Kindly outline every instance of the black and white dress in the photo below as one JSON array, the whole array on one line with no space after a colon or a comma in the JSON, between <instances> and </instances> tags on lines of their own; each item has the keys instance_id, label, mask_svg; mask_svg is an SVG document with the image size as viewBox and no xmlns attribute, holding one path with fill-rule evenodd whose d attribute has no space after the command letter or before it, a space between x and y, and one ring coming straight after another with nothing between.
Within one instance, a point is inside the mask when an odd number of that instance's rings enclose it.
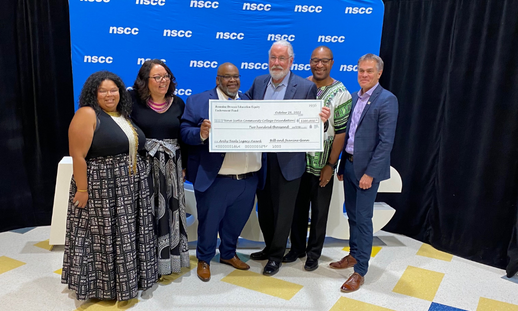
<instances>
[{"instance_id":1,"label":"black and white dress","mask_svg":"<svg viewBox=\"0 0 518 311\"><path fill-rule=\"evenodd\" d=\"M143 131L147 137L146 148L148 155L147 161L150 169L149 182L151 189L151 199L155 215L155 221L158 240L158 252L159 274L164 275L181 272L181 268L190 266L188 243L184 186L182 171L186 157L181 155L185 152L185 147L180 140L180 121L184 110L185 104L180 97L175 96L168 110L163 113L157 113L138 98L135 91L130 91L133 101L132 119Z\"/></svg>"},{"instance_id":2,"label":"black and white dress","mask_svg":"<svg viewBox=\"0 0 518 311\"><path fill-rule=\"evenodd\" d=\"M72 202L77 188L73 177L71 182L67 220L65 248L61 281L76 292L78 300L93 298L104 300L128 300L136 297L139 290L149 289L158 279L158 271L156 249L157 244L149 195L145 158L137 153L134 167L130 159L128 137L115 121L105 111L98 114L97 124L92 143L86 158L88 190L89 198L85 208L76 208ZM143 150L146 137L138 127L134 127L138 140L138 149Z\"/></svg>"}]
</instances>

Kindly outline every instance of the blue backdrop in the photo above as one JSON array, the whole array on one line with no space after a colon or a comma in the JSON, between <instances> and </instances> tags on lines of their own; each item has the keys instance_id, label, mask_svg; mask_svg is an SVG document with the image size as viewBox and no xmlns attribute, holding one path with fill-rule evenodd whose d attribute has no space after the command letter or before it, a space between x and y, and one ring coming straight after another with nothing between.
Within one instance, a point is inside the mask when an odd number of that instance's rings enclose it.
<instances>
[{"instance_id":1,"label":"blue backdrop","mask_svg":"<svg viewBox=\"0 0 518 311\"><path fill-rule=\"evenodd\" d=\"M356 64L359 57L367 53L379 54L384 8L382 0L339 0L257 1L251 2L231 0L206 1L188 0L70 0L70 17L75 105L77 110L78 99L82 86L89 75L98 70L109 70L121 76L127 86L132 86L138 71L145 60L155 58L162 59L171 69L177 80L177 94L185 100L188 96L214 87L217 67L224 62L233 62L240 70L242 91L248 90L255 77L268 72L268 51L272 43L280 38L290 41L294 48L295 56L292 71L303 77L311 75L309 60L312 50L321 44L331 48L334 54L335 63L331 75L344 83L351 93L358 90Z\"/></svg>"}]
</instances>

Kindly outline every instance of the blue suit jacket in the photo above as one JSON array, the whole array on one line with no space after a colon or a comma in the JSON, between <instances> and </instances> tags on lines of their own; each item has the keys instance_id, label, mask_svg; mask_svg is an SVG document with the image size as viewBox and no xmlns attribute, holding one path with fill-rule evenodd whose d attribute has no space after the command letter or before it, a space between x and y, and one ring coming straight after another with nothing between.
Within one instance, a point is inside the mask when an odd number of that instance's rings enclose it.
<instances>
[{"instance_id":1,"label":"blue suit jacket","mask_svg":"<svg viewBox=\"0 0 518 311\"><path fill-rule=\"evenodd\" d=\"M373 182L378 182L390 178L390 155L394 141L398 112L398 102L396 96L379 85L373 92L360 118L354 138L354 148L353 161L354 173L359 180L364 174L373 177ZM352 100L351 115L348 120L344 147L343 151L345 154L345 149L349 136L350 123L352 119L352 114L355 108L358 98L358 91L352 95ZM340 163L337 175L344 175L345 158Z\"/></svg>"},{"instance_id":2,"label":"blue suit jacket","mask_svg":"<svg viewBox=\"0 0 518 311\"><path fill-rule=\"evenodd\" d=\"M302 176L305 170L306 165L304 152L291 152L289 153L277 153L278 162L283 176L286 180L290 181L298 178ZM284 99L316 99L317 87L313 82L291 73ZM263 100L271 76L268 74L256 77L250 89L245 93L249 98L255 100Z\"/></svg>"},{"instance_id":3,"label":"blue suit jacket","mask_svg":"<svg viewBox=\"0 0 518 311\"><path fill-rule=\"evenodd\" d=\"M182 141L189 145L187 164L186 179L192 183L195 190L202 192L206 191L212 184L218 174L224 159L226 153L209 152L208 140L202 142L200 136L200 126L204 119L209 119L209 99L219 99L216 88L188 97L183 115L181 119L181 133ZM261 168L259 179L261 188L264 183L264 177ZM239 97L244 100L249 98L239 91Z\"/></svg>"}]
</instances>

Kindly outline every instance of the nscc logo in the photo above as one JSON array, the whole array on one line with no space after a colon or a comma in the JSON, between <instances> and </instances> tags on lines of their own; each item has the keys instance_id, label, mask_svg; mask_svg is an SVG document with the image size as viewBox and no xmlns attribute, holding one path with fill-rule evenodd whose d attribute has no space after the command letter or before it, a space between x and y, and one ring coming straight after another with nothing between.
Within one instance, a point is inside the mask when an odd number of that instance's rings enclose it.
<instances>
[{"instance_id":1,"label":"nscc logo","mask_svg":"<svg viewBox=\"0 0 518 311\"><path fill-rule=\"evenodd\" d=\"M295 40L295 35L291 34L268 34L267 41L274 41L283 40L290 41L290 42Z\"/></svg>"},{"instance_id":2,"label":"nscc logo","mask_svg":"<svg viewBox=\"0 0 518 311\"><path fill-rule=\"evenodd\" d=\"M188 37L188 38L192 37L192 33L193 34L191 30L173 30L165 29L163 33L163 36L168 37Z\"/></svg>"},{"instance_id":3,"label":"nscc logo","mask_svg":"<svg viewBox=\"0 0 518 311\"><path fill-rule=\"evenodd\" d=\"M330 36L320 35L322 36L318 36L318 42L324 42L328 43L330 42L337 43L343 43L345 40L345 36Z\"/></svg>"},{"instance_id":4,"label":"nscc logo","mask_svg":"<svg viewBox=\"0 0 518 311\"><path fill-rule=\"evenodd\" d=\"M294 11L295 12L302 12L307 13L305 12L314 13L318 13L322 12L322 6L306 5L296 5Z\"/></svg>"},{"instance_id":5,"label":"nscc logo","mask_svg":"<svg viewBox=\"0 0 518 311\"><path fill-rule=\"evenodd\" d=\"M109 28L109 33L112 34L117 34L136 35L139 33L139 29L138 28L124 27L117 27L113 26Z\"/></svg>"},{"instance_id":6,"label":"nscc logo","mask_svg":"<svg viewBox=\"0 0 518 311\"><path fill-rule=\"evenodd\" d=\"M345 14L371 14L373 10L373 8L371 7L346 7L345 12Z\"/></svg>"},{"instance_id":7,"label":"nscc logo","mask_svg":"<svg viewBox=\"0 0 518 311\"><path fill-rule=\"evenodd\" d=\"M142 65L145 61L151 60L151 58L137 58L137 63L138 65ZM166 59L159 59L163 62L166 63Z\"/></svg>"},{"instance_id":8,"label":"nscc logo","mask_svg":"<svg viewBox=\"0 0 518 311\"><path fill-rule=\"evenodd\" d=\"M190 5L190 7L199 8L208 8L217 9L219 6L219 2L215 1L203 1L191 0Z\"/></svg>"},{"instance_id":9,"label":"nscc logo","mask_svg":"<svg viewBox=\"0 0 518 311\"><path fill-rule=\"evenodd\" d=\"M216 61L207 61L199 60L201 61L191 60L190 63L190 67L207 68L217 68L218 64L218 62Z\"/></svg>"},{"instance_id":10,"label":"nscc logo","mask_svg":"<svg viewBox=\"0 0 518 311\"><path fill-rule=\"evenodd\" d=\"M270 11L271 9L271 4L253 3L244 3L243 6L243 10L258 11Z\"/></svg>"},{"instance_id":11,"label":"nscc logo","mask_svg":"<svg viewBox=\"0 0 518 311\"><path fill-rule=\"evenodd\" d=\"M139 5L155 5L164 6L165 4L165 0L136 0L136 4Z\"/></svg>"},{"instance_id":12,"label":"nscc logo","mask_svg":"<svg viewBox=\"0 0 518 311\"><path fill-rule=\"evenodd\" d=\"M243 40L244 38L244 33L239 33L231 32L233 33L227 32L217 32L216 35L216 39L222 39L229 40L227 39L236 40Z\"/></svg>"},{"instance_id":13,"label":"nscc logo","mask_svg":"<svg viewBox=\"0 0 518 311\"><path fill-rule=\"evenodd\" d=\"M290 69L293 71L301 71L306 70L306 71L311 69L310 64L297 64L293 63Z\"/></svg>"},{"instance_id":14,"label":"nscc logo","mask_svg":"<svg viewBox=\"0 0 518 311\"><path fill-rule=\"evenodd\" d=\"M174 95L178 95L180 96L184 95L188 96L192 95L192 90L190 89L176 89L174 93Z\"/></svg>"},{"instance_id":15,"label":"nscc logo","mask_svg":"<svg viewBox=\"0 0 518 311\"><path fill-rule=\"evenodd\" d=\"M246 62L242 62L240 68L243 69L253 69L258 70L262 69L265 70L269 68L269 67L268 63L264 63Z\"/></svg>"},{"instance_id":16,"label":"nscc logo","mask_svg":"<svg viewBox=\"0 0 518 311\"><path fill-rule=\"evenodd\" d=\"M340 67L340 71L345 71L349 72L353 71L357 71L357 65L341 65Z\"/></svg>"},{"instance_id":17,"label":"nscc logo","mask_svg":"<svg viewBox=\"0 0 518 311\"><path fill-rule=\"evenodd\" d=\"M99 3L102 2L107 3L111 1L109 0L80 0L80 2L95 2Z\"/></svg>"},{"instance_id":18,"label":"nscc logo","mask_svg":"<svg viewBox=\"0 0 518 311\"><path fill-rule=\"evenodd\" d=\"M109 56L95 56L85 55L84 58L84 62L87 63L112 63L113 61L113 57Z\"/></svg>"}]
</instances>

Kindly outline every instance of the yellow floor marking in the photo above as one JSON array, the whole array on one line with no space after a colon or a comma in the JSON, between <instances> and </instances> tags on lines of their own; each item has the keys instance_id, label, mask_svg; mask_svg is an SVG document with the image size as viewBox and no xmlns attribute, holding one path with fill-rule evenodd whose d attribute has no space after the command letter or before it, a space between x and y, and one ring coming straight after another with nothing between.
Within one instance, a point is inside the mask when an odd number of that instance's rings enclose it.
<instances>
[{"instance_id":1,"label":"yellow floor marking","mask_svg":"<svg viewBox=\"0 0 518 311\"><path fill-rule=\"evenodd\" d=\"M235 270L222 279L222 281L238 286L283 299L289 300L304 287L301 285L271 277L262 275L251 271Z\"/></svg>"},{"instance_id":2,"label":"yellow floor marking","mask_svg":"<svg viewBox=\"0 0 518 311\"><path fill-rule=\"evenodd\" d=\"M393 292L430 301L433 301L444 275L444 273L437 272L411 266L408 266L396 285L393 290Z\"/></svg>"},{"instance_id":3,"label":"yellow floor marking","mask_svg":"<svg viewBox=\"0 0 518 311\"><path fill-rule=\"evenodd\" d=\"M49 240L44 240L46 241L42 241L35 244L33 245L44 249L51 251L49 250L52 250L53 247L54 246L49 244Z\"/></svg>"},{"instance_id":4,"label":"yellow floor marking","mask_svg":"<svg viewBox=\"0 0 518 311\"><path fill-rule=\"evenodd\" d=\"M518 305L516 305L487 298L481 297L479 300L479 305L478 303L477 311L496 311L494 310L503 311L518 311Z\"/></svg>"},{"instance_id":5,"label":"yellow floor marking","mask_svg":"<svg viewBox=\"0 0 518 311\"><path fill-rule=\"evenodd\" d=\"M135 298L128 301L103 301L95 299L96 300L92 299L87 302L83 304L78 308L74 311L98 311L121 310L125 310L129 309L133 307L138 303L138 299Z\"/></svg>"},{"instance_id":6,"label":"yellow floor marking","mask_svg":"<svg viewBox=\"0 0 518 311\"><path fill-rule=\"evenodd\" d=\"M6 256L0 256L0 274L4 273L11 270L15 269L21 266L26 264L26 263L10 258Z\"/></svg>"},{"instance_id":7,"label":"yellow floor marking","mask_svg":"<svg viewBox=\"0 0 518 311\"><path fill-rule=\"evenodd\" d=\"M344 310L351 311L393 311L393 310L367 303L345 297L341 297L329 311L340 311Z\"/></svg>"},{"instance_id":8,"label":"yellow floor marking","mask_svg":"<svg viewBox=\"0 0 518 311\"><path fill-rule=\"evenodd\" d=\"M420 248L416 254L422 256L440 260L451 262L453 255L440 251L432 247L431 245L427 244L422 244L421 248Z\"/></svg>"},{"instance_id":9,"label":"yellow floor marking","mask_svg":"<svg viewBox=\"0 0 518 311\"><path fill-rule=\"evenodd\" d=\"M382 248L383 247L377 246L373 246L372 248L371 257L374 258L379 252ZM344 247L342 250L349 253L350 251L350 247Z\"/></svg>"}]
</instances>

